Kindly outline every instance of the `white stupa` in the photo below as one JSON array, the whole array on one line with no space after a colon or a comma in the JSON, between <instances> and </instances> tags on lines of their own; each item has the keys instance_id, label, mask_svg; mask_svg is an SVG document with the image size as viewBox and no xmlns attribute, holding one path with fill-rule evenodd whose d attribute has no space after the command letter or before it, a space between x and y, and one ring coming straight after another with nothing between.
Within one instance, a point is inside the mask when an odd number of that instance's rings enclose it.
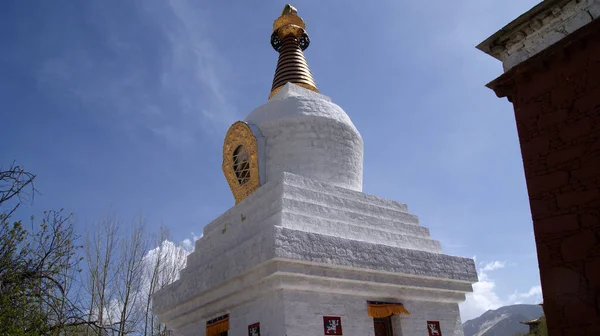
<instances>
[{"instance_id":1,"label":"white stupa","mask_svg":"<svg viewBox=\"0 0 600 336\"><path fill-rule=\"evenodd\" d=\"M280 54L270 99L243 120L233 124L226 136L223 152L223 170L236 200L236 205L207 225L178 280L155 295L153 308L159 317L175 335L236 335L292 336L337 335L374 336L405 335L463 335L458 303L464 301L477 277L473 260L443 254L439 242L431 239L428 229L419 225L417 217L409 213L405 204L362 193L363 140L348 115L328 98L318 92L302 52L309 44L304 23L293 7L287 5L275 23L271 43Z\"/></svg>"}]
</instances>

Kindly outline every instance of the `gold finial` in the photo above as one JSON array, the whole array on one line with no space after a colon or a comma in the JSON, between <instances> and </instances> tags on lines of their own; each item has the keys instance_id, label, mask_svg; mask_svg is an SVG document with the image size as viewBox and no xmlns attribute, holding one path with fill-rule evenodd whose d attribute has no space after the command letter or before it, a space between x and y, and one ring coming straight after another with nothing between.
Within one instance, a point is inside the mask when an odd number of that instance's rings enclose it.
<instances>
[{"instance_id":1,"label":"gold finial","mask_svg":"<svg viewBox=\"0 0 600 336\"><path fill-rule=\"evenodd\" d=\"M297 17L297 9L291 5L290 4L286 4L284 7L283 12L282 10L282 15L296 15Z\"/></svg>"},{"instance_id":2,"label":"gold finial","mask_svg":"<svg viewBox=\"0 0 600 336\"><path fill-rule=\"evenodd\" d=\"M300 38L306 28L304 21L297 14L297 9L289 4L286 4L284 8L281 15L274 21L273 26L273 33L278 35L279 39L282 40L287 36L291 34L295 36L296 38Z\"/></svg>"},{"instance_id":3,"label":"gold finial","mask_svg":"<svg viewBox=\"0 0 600 336\"><path fill-rule=\"evenodd\" d=\"M289 4L286 4L281 15L273 22L273 32L271 36L271 44L274 49L280 53L278 62L269 99L284 85L288 82L290 82L316 92L319 92L313 79L309 68L302 52L309 46L310 40L305 30L307 26L302 19L297 14L297 9Z\"/></svg>"}]
</instances>

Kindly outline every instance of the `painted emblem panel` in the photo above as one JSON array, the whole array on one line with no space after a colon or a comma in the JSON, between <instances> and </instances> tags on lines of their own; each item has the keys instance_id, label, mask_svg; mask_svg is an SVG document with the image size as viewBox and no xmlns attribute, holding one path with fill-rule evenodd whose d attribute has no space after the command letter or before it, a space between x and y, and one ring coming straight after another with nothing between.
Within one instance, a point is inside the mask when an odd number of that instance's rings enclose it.
<instances>
[{"instance_id":1,"label":"painted emblem panel","mask_svg":"<svg viewBox=\"0 0 600 336\"><path fill-rule=\"evenodd\" d=\"M248 336L260 336L260 323L255 323L253 324L248 326Z\"/></svg>"},{"instance_id":2,"label":"painted emblem panel","mask_svg":"<svg viewBox=\"0 0 600 336\"><path fill-rule=\"evenodd\" d=\"M440 325L440 322L438 321L427 321L427 325L428 335L431 336L442 336Z\"/></svg>"},{"instance_id":3,"label":"painted emblem panel","mask_svg":"<svg viewBox=\"0 0 600 336\"><path fill-rule=\"evenodd\" d=\"M327 335L342 335L342 330L341 319L340 317L330 316L325 316L323 317L324 325L324 334Z\"/></svg>"}]
</instances>

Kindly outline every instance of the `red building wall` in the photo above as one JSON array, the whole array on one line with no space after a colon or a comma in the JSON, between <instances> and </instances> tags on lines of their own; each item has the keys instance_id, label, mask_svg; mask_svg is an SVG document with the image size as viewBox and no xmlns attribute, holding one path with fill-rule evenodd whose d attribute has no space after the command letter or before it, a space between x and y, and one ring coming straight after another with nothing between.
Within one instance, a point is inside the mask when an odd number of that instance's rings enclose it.
<instances>
[{"instance_id":1,"label":"red building wall","mask_svg":"<svg viewBox=\"0 0 600 336\"><path fill-rule=\"evenodd\" d=\"M550 335L600 335L600 20L596 20L549 48L544 52L512 69L489 85L501 96L507 96L513 102L534 226L545 311Z\"/></svg>"}]
</instances>

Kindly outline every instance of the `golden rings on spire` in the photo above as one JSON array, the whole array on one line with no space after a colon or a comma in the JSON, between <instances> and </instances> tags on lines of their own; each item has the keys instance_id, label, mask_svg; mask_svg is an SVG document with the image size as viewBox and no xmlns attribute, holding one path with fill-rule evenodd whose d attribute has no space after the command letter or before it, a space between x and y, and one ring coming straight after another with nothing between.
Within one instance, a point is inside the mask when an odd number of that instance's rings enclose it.
<instances>
[{"instance_id":1,"label":"golden rings on spire","mask_svg":"<svg viewBox=\"0 0 600 336\"><path fill-rule=\"evenodd\" d=\"M273 32L271 36L271 45L279 53L279 57L269 98L273 97L280 89L284 85L289 82L319 93L303 53L310 43L309 38L305 31L306 25L302 19L297 14L297 9L288 4L284 8L281 16L276 19L273 24Z\"/></svg>"}]
</instances>

